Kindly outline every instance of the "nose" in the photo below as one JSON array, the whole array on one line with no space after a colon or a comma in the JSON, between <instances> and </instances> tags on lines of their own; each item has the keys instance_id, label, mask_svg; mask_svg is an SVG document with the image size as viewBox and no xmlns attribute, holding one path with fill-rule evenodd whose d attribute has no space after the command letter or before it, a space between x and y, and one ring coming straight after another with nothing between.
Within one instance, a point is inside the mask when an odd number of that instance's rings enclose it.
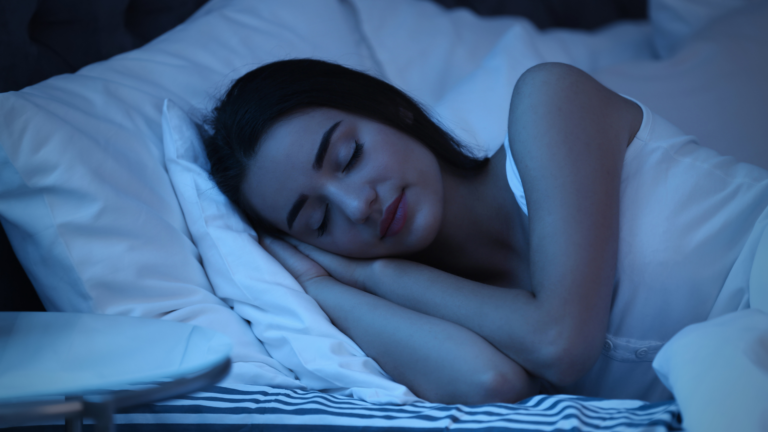
<instances>
[{"instance_id":1,"label":"nose","mask_svg":"<svg viewBox=\"0 0 768 432\"><path fill-rule=\"evenodd\" d=\"M358 183L339 181L341 182L332 182L327 185L326 192L331 203L336 205L353 223L363 224L368 220L372 212L374 203L377 195L373 187L363 183Z\"/></svg>"}]
</instances>

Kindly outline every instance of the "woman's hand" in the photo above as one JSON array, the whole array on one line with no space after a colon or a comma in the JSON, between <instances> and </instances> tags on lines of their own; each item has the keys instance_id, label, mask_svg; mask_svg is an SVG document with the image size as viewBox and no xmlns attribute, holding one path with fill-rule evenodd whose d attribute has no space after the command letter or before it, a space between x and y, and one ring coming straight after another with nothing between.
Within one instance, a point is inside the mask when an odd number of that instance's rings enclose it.
<instances>
[{"instance_id":1,"label":"woman's hand","mask_svg":"<svg viewBox=\"0 0 768 432\"><path fill-rule=\"evenodd\" d=\"M300 251L323 268L334 278L342 283L362 290L366 290L366 281L370 280L372 270L376 260L354 259L345 257L328 252L290 237L286 237L285 240L293 245Z\"/></svg>"},{"instance_id":2,"label":"woman's hand","mask_svg":"<svg viewBox=\"0 0 768 432\"><path fill-rule=\"evenodd\" d=\"M329 276L329 273L320 265L298 250L293 246L277 238L261 234L259 237L259 242L265 250L273 256L302 286L309 294L308 287L313 281L323 277Z\"/></svg>"}]
</instances>

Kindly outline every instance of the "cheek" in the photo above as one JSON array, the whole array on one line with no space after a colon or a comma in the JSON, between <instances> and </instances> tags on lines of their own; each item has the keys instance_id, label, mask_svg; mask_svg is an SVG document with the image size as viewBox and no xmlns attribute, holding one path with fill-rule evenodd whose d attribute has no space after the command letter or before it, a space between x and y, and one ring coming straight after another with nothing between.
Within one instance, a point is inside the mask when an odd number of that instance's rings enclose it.
<instances>
[{"instance_id":1,"label":"cheek","mask_svg":"<svg viewBox=\"0 0 768 432\"><path fill-rule=\"evenodd\" d=\"M422 187L419 195L420 205L414 221L414 230L416 235L414 239L414 248L423 248L429 245L438 234L442 222L444 209L443 206L443 187L442 178L439 167L431 167L432 169L425 168L422 172L421 180Z\"/></svg>"},{"instance_id":2,"label":"cheek","mask_svg":"<svg viewBox=\"0 0 768 432\"><path fill-rule=\"evenodd\" d=\"M421 213L418 219L414 221L416 224L415 228L420 235L418 237L420 241L422 247L426 247L434 238L439 230L442 219L442 201L436 193L429 193L424 202Z\"/></svg>"}]
</instances>

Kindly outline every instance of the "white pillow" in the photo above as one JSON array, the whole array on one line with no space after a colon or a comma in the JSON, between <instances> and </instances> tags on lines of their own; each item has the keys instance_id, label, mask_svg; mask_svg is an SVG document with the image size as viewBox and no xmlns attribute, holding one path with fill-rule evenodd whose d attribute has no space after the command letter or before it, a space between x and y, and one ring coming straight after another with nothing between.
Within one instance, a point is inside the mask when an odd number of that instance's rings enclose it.
<instances>
[{"instance_id":1,"label":"white pillow","mask_svg":"<svg viewBox=\"0 0 768 432\"><path fill-rule=\"evenodd\" d=\"M567 29L538 30L527 18L516 16L481 17L464 8L447 9L432 1L396 0L378 1L352 0L357 8L361 28L387 80L430 106L436 106L446 94L467 79L497 51L501 40L510 51L494 54L506 56L510 64L515 63L515 68L524 70L541 61L560 61L572 63L588 71L628 59L649 58L652 54L650 27L647 22L626 22L615 24L596 32ZM518 77L514 76L509 79L514 83Z\"/></svg>"},{"instance_id":2,"label":"white pillow","mask_svg":"<svg viewBox=\"0 0 768 432\"><path fill-rule=\"evenodd\" d=\"M479 66L483 59L507 30L518 25L531 25L527 18L511 16L481 17L465 8L446 9L432 1L396 0L379 1L353 0L359 15L361 29L375 54L387 80L429 106L434 106L447 91Z\"/></svg>"},{"instance_id":3,"label":"white pillow","mask_svg":"<svg viewBox=\"0 0 768 432\"><path fill-rule=\"evenodd\" d=\"M631 61L597 71L593 76L616 92L636 98L652 110L688 134L695 135L700 144L742 161L768 169L768 146L766 142L768 131L768 70L768 1L762 0L758 3L736 8L713 19L683 41L669 58L662 59ZM669 7L679 5L675 0L669 0ZM709 0L701 4L719 4ZM681 8L690 2L679 3Z\"/></svg>"},{"instance_id":4,"label":"white pillow","mask_svg":"<svg viewBox=\"0 0 768 432\"><path fill-rule=\"evenodd\" d=\"M225 90L233 79L262 63L293 57L325 58L377 74L359 33L353 10L342 0L211 0L186 22L143 47L84 68L74 74L61 75L21 91L0 94L0 218L17 255L48 310L101 313L162 318L200 325L222 332L232 340L233 377L243 383L303 388L292 372L271 358L245 321L214 294L165 168L161 120L164 99L172 98L185 109L208 110L218 94Z\"/></svg>"},{"instance_id":5,"label":"white pillow","mask_svg":"<svg viewBox=\"0 0 768 432\"><path fill-rule=\"evenodd\" d=\"M344 392L365 400L400 403L417 399L408 389L392 381L374 361L366 356L355 343L335 327L313 299L307 295L292 276L258 244L257 235L236 207L223 195L209 176L210 167L202 141L194 124L174 102L166 100L162 118L166 166L193 239L201 254L204 267L217 296L230 304L239 315L249 321L255 334L265 345L271 355L296 373L303 384L312 389L350 389Z\"/></svg>"},{"instance_id":6,"label":"white pillow","mask_svg":"<svg viewBox=\"0 0 768 432\"><path fill-rule=\"evenodd\" d=\"M768 430L768 356L768 313L757 309L745 309L686 327L665 344L653 361L653 367L660 379L673 394L680 407L685 430L698 431L763 431Z\"/></svg>"},{"instance_id":7,"label":"white pillow","mask_svg":"<svg viewBox=\"0 0 768 432\"><path fill-rule=\"evenodd\" d=\"M384 2L353 0L358 12L361 28L387 79L391 82L434 109L434 116L478 155L490 154L500 147L506 134L508 107L514 84L524 71L538 63L553 61L571 64L589 72L614 64L631 60L651 58L654 54L651 42L650 25L646 22L621 22L596 31L564 30L539 30L526 18L514 16L481 17L463 8L446 9L430 1L390 0Z\"/></svg>"},{"instance_id":8,"label":"white pillow","mask_svg":"<svg viewBox=\"0 0 768 432\"><path fill-rule=\"evenodd\" d=\"M564 30L540 31L528 22L522 22L508 30L500 39L478 67L443 96L435 108L439 117L464 142L475 147L482 153L493 154L503 143L506 135L510 100L516 82L527 69L542 62L559 62L573 65L589 73L609 65L637 59L645 59L651 57L649 27L647 23L637 22L625 22L592 32Z\"/></svg>"},{"instance_id":9,"label":"white pillow","mask_svg":"<svg viewBox=\"0 0 768 432\"><path fill-rule=\"evenodd\" d=\"M720 17L731 11L752 3L759 3L765 0L650 0L648 4L648 12L654 31L653 39L658 53L662 58L668 58L675 54L686 42L692 36Z\"/></svg>"}]
</instances>

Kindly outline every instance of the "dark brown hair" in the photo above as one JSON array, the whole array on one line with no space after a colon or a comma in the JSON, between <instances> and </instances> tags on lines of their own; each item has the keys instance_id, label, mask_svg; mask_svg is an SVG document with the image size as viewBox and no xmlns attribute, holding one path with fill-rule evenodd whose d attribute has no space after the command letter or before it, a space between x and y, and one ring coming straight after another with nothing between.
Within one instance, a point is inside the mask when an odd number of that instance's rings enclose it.
<instances>
[{"instance_id":1,"label":"dark brown hair","mask_svg":"<svg viewBox=\"0 0 768 432\"><path fill-rule=\"evenodd\" d=\"M222 192L248 215L253 223L271 231L275 229L245 205L241 190L249 161L254 155L261 139L270 128L287 115L308 108L327 107L363 116L394 128L412 137L426 146L438 159L461 172L475 172L487 166L488 158L478 159L466 152L460 142L431 119L420 105L402 91L386 82L370 75L337 64L311 59L293 59L266 64L245 74L234 83L213 111L207 122L211 133L203 138L211 168L210 174Z\"/></svg>"}]
</instances>

